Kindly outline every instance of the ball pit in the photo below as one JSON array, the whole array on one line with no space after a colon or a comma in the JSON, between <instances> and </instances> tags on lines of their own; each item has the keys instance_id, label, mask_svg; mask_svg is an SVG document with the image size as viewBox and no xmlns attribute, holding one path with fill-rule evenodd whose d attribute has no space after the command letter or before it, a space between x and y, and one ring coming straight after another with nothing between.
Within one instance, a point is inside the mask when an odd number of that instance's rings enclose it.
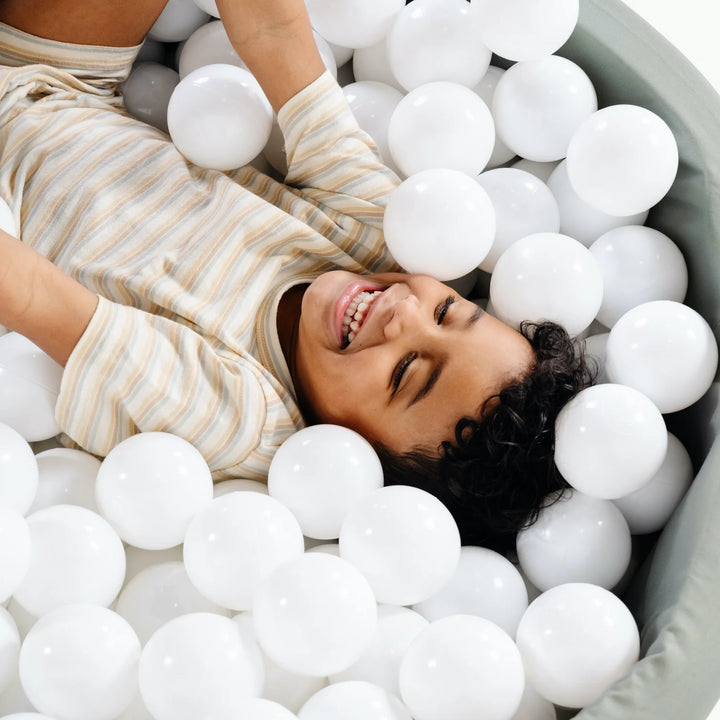
<instances>
[{"instance_id":1,"label":"ball pit","mask_svg":"<svg viewBox=\"0 0 720 720\"><path fill-rule=\"evenodd\" d=\"M649 558L624 595L642 631L642 659L634 664L637 654L632 638L634 623L630 619L627 646L612 651L625 650L610 677L583 694L580 682L573 683L571 670L581 671L580 663L560 657L560 673L565 687L543 691L556 704L577 707L592 704L576 716L581 720L646 719L705 716L716 700L716 664L712 662L720 635L720 624L713 617L707 597L713 598L712 587L717 584L712 555L720 536L711 514L720 497L713 416L717 399L715 384L708 394L702 394L715 374L713 366L702 392L688 409L672 407L665 420L690 451L699 473L681 507L675 512ZM698 310L714 330L720 316L720 296L714 281L718 268L714 241L720 230L720 215L712 200L711 190L720 182L711 161L715 152L711 129L716 128L720 102L670 46L618 2L582 1L579 24L568 44L558 52L584 68L596 88L601 107L613 103L639 103L665 119L678 140L680 161L678 178L663 202L651 210L648 223L675 240L689 263L690 283L687 303ZM278 640L266 626L260 633L260 645L272 652L286 666L277 672L307 672L309 662L315 663L315 674L331 674L338 697L343 683L360 679L343 675L353 666L345 656L333 666L329 644L311 659L306 653L308 642L300 641L293 654L286 656L285 640L303 612L312 615L313 596L306 584L314 571L294 573L301 597L300 615L286 614L284 635ZM234 664L243 663L251 685L259 686L258 657L238 659L245 647L228 619L193 608L188 610L185 635L166 633L168 643L178 648L191 634L216 637L217 655L226 651ZM217 712L240 712L258 720L297 717L307 720L336 716L343 703L358 703L352 692L323 712L304 702L318 689L315 685L303 698L285 702L286 710L267 700L248 701L240 687L230 709L218 706ZM451 664L443 691L431 683L439 678L420 678L412 690L387 689L402 695L418 720L447 716L448 706L441 696L458 692L452 683L462 681ZM490 711L479 687L476 702L488 712L497 708L497 718L522 718L523 690L513 644L505 642L509 634L501 634L506 670L499 674L495 684L505 684L505 691ZM157 719L198 716L197 696L189 685L171 678L167 689L156 696L157 684L143 694ZM115 717L127 706L131 682L121 667L111 694L93 697L92 717ZM466 624L453 620L459 651L470 653L495 633L473 620ZM49 708L43 696L66 689L45 684L41 690L28 679L25 689L40 711L53 715L77 700L66 695ZM382 604L373 616L367 601L363 622L354 628L356 645L368 652L373 627L381 626ZM157 646L164 637L160 635L140 661L146 675L172 664ZM15 708L3 703L12 696L14 679L8 678L9 689L0 695L0 711L4 714L30 709L19 700ZM518 645L531 655L528 625L542 611L542 602L530 613ZM285 613L286 607L272 600L271 584L267 585L265 615ZM309 560L315 569L323 565L338 572L348 570L346 560ZM137 655L135 645L122 624L121 636L128 658ZM405 720L407 712L389 700L386 718ZM149 717L140 703L119 716L124 719ZM687 458L675 460L685 469L677 497L689 484ZM24 666L43 660L28 642ZM532 717L556 717L543 699ZM367 588L349 571L348 584L361 596ZM540 670L550 672L547 651L538 650ZM464 665L487 669L483 658L467 657ZM173 539L152 540L149 546L170 549ZM37 623L38 631L54 617L52 610ZM414 621L414 640L423 633L423 623ZM706 578L700 587L689 579L693 574ZM542 687L541 671L527 672ZM211 502L204 488L200 491L204 508ZM218 665L218 672L231 673L228 662ZM197 675L197 665L186 664L184 671ZM422 650L415 650L406 665L417 659ZM415 602L409 598L394 597L392 602ZM645 532L654 532L667 520L666 512L660 524ZM87 622L67 611L75 623ZM585 589L574 587L573 594L582 596ZM70 709L68 717L84 717ZM467 643L467 637L477 637L477 643ZM404 675L397 667L390 676ZM607 596L593 588L596 598ZM184 664L191 653L185 652L181 658ZM645 545L639 554L645 555L650 545ZM464 718L460 709L453 717ZM320 600L329 600L329 590ZM567 631L568 622L559 623ZM429 625L437 633L438 624ZM70 644L70 654L78 650ZM176 704L166 704L171 696Z\"/></svg>"}]
</instances>

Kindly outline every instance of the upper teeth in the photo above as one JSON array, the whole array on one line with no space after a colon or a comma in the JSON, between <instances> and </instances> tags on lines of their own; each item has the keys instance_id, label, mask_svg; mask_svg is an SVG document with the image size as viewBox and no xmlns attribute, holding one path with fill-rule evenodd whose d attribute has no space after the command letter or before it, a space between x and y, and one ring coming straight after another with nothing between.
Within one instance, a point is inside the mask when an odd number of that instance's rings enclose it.
<instances>
[{"instance_id":1,"label":"upper teeth","mask_svg":"<svg viewBox=\"0 0 720 720\"><path fill-rule=\"evenodd\" d=\"M344 345L352 342L361 326L371 304L382 291L362 291L352 299L344 314L342 328Z\"/></svg>"}]
</instances>

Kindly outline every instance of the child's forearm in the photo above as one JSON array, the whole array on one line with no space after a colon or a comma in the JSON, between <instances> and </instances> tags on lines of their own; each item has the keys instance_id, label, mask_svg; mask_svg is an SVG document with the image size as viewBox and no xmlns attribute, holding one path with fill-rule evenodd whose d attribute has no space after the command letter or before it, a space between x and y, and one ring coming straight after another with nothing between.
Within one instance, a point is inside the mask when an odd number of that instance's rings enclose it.
<instances>
[{"instance_id":1,"label":"child's forearm","mask_svg":"<svg viewBox=\"0 0 720 720\"><path fill-rule=\"evenodd\" d=\"M95 312L98 300L96 295L64 273L36 251L4 232L0 230L0 324L27 337L57 362L64 366Z\"/></svg>"},{"instance_id":2,"label":"child's forearm","mask_svg":"<svg viewBox=\"0 0 720 720\"><path fill-rule=\"evenodd\" d=\"M276 113L289 99L316 79L325 69L314 39L304 0L217 0L217 5L226 30L234 47L262 87Z\"/></svg>"}]
</instances>

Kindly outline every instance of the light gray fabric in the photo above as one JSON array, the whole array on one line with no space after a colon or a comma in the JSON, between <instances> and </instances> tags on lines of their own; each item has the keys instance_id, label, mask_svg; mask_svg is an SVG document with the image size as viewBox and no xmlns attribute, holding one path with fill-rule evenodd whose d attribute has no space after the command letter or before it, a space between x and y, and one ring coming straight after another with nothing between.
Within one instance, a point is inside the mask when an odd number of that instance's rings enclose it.
<instances>
[{"instance_id":1,"label":"light gray fabric","mask_svg":"<svg viewBox=\"0 0 720 720\"><path fill-rule=\"evenodd\" d=\"M718 384L692 409L666 418L670 429L677 434L691 453L699 473L683 503L668 524L643 568L637 575L625 598L639 621L644 657L626 678L605 693L599 701L575 715L578 720L705 720L720 694L720 444L716 440L718 428ZM633 12L616 0L583 0L579 25L569 43L558 53L579 63L595 83L601 106L620 103L640 104L661 115L672 128L680 146L681 163L677 179L667 198L652 211L647 224L668 234L682 249L688 262L691 288L686 302L703 314L718 337L720 313L720 98L711 86L677 50Z\"/></svg>"}]
</instances>

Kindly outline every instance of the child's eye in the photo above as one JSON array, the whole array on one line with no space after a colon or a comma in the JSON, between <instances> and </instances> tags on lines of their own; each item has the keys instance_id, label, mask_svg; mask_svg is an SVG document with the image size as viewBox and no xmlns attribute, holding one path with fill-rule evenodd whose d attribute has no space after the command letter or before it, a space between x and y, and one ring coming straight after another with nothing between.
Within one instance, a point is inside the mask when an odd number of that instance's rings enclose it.
<instances>
[{"instance_id":1,"label":"child's eye","mask_svg":"<svg viewBox=\"0 0 720 720\"><path fill-rule=\"evenodd\" d=\"M441 303L437 306L434 313L434 317L437 324L441 325L445 317L450 306L455 302L455 298L453 296L449 296Z\"/></svg>"},{"instance_id":2,"label":"child's eye","mask_svg":"<svg viewBox=\"0 0 720 720\"><path fill-rule=\"evenodd\" d=\"M417 357L417 352L412 352L402 358L400 362L395 367L391 379L391 384L393 391L393 396L397 391L407 369L410 365Z\"/></svg>"}]
</instances>

